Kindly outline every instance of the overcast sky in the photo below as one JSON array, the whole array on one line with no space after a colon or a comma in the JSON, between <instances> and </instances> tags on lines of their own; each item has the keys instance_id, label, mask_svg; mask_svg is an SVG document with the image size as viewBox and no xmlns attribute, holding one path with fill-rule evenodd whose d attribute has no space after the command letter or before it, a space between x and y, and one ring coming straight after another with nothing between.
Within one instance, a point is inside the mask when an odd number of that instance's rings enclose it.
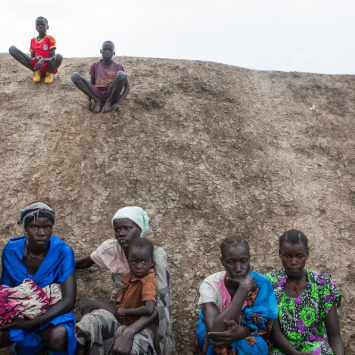
<instances>
[{"instance_id":1,"label":"overcast sky","mask_svg":"<svg viewBox=\"0 0 355 355\"><path fill-rule=\"evenodd\" d=\"M24 0L2 0L0 28L0 52L7 52L10 45L14 45L27 53L31 39L37 35L34 22L37 16L43 16L48 19L50 28L47 33L55 37L57 44L57 53L61 53L64 57L77 57L100 56L99 51L104 40L112 40L116 46L116 55L121 56L150 57L212 61L253 69L264 70L296 71L335 74L355 74L355 0L217 0L185 0L175 1L169 0L68 0L50 1Z\"/></svg>"}]
</instances>

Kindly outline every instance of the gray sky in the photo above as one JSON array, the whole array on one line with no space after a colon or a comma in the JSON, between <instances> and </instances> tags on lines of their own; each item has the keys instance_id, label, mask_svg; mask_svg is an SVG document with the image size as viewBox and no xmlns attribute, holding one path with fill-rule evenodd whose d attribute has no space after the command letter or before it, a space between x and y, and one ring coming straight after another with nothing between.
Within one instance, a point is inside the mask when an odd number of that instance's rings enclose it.
<instances>
[{"instance_id":1,"label":"gray sky","mask_svg":"<svg viewBox=\"0 0 355 355\"><path fill-rule=\"evenodd\" d=\"M252 69L309 72L335 74L355 74L355 0L300 0L296 1L266 0L221 0L217 1L183 0L178 1L160 0L64 0L57 1L16 0L2 0L2 20L0 24L0 52L6 52L11 44L24 51L28 51L30 40L37 35L35 28L35 18L41 15L48 19L50 28L47 34L52 35L57 40L57 52L66 57L77 57L100 56L99 51L104 40L112 40L116 45L116 55L123 56L150 57L213 61Z\"/></svg>"}]
</instances>

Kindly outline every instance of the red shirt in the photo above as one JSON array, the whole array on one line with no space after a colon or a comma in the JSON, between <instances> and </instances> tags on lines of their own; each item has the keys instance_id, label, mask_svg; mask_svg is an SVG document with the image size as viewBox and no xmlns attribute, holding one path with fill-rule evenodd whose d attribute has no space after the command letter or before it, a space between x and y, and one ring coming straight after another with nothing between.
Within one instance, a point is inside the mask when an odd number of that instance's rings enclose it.
<instances>
[{"instance_id":1,"label":"red shirt","mask_svg":"<svg viewBox=\"0 0 355 355\"><path fill-rule=\"evenodd\" d=\"M51 36L46 35L43 39L38 42L37 37L33 38L32 38L30 46L30 51L35 53L35 57L40 56L43 58L50 58L50 49L56 48L56 44L55 39Z\"/></svg>"},{"instance_id":2,"label":"red shirt","mask_svg":"<svg viewBox=\"0 0 355 355\"><path fill-rule=\"evenodd\" d=\"M123 64L116 62L112 61L110 65L106 67L102 65L101 61L97 61L92 64L90 68L89 73L91 76L95 78L95 82L94 86L101 90L107 90L110 86L116 75L118 71L122 71L125 72L125 68L124 68Z\"/></svg>"}]
</instances>

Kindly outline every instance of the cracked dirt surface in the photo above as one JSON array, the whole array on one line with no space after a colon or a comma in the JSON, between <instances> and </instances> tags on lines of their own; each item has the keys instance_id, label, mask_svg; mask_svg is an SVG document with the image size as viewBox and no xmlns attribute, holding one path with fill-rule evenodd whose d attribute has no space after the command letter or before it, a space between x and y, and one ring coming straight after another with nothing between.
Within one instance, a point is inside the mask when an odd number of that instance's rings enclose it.
<instances>
[{"instance_id":1,"label":"cracked dirt surface","mask_svg":"<svg viewBox=\"0 0 355 355\"><path fill-rule=\"evenodd\" d=\"M190 332L197 320L198 287L205 277L222 269L219 260L219 242L236 230L247 237L251 246L252 262L256 271L265 272L280 267L277 239L286 229L297 227L309 237L311 250L308 267L330 273L344 297L340 312L341 332L348 354L355 354L354 310L355 174L355 76L253 71L236 67L206 62L122 57L117 59L125 65L132 89L118 114L93 114L86 109L86 98L70 82L70 75L76 71L88 77L89 66L96 58L65 59L52 85L33 83L31 73L16 63L6 54L0 54L0 199L1 225L0 249L11 238L23 233L16 224L20 209L33 200L45 200L55 208L57 215L55 234L70 244L77 256L89 255L103 240L113 237L110 222L115 210L126 205L138 205L147 210L151 219L151 229L146 236L165 249L170 263L174 308L175 354L189 354ZM109 298L111 281L110 275L94 266L90 270L77 272L78 296L75 312L79 320L79 308L91 297Z\"/></svg>"}]
</instances>

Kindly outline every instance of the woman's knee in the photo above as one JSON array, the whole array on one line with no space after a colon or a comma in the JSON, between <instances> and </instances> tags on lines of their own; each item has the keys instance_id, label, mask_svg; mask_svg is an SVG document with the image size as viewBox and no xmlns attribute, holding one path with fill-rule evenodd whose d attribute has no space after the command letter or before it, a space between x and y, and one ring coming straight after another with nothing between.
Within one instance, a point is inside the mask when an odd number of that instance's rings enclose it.
<instances>
[{"instance_id":1,"label":"woman's knee","mask_svg":"<svg viewBox=\"0 0 355 355\"><path fill-rule=\"evenodd\" d=\"M68 340L67 331L65 327L63 326L55 326L57 327L52 326L44 335L43 333L43 339L47 347L54 353L64 351L67 347Z\"/></svg>"}]
</instances>

